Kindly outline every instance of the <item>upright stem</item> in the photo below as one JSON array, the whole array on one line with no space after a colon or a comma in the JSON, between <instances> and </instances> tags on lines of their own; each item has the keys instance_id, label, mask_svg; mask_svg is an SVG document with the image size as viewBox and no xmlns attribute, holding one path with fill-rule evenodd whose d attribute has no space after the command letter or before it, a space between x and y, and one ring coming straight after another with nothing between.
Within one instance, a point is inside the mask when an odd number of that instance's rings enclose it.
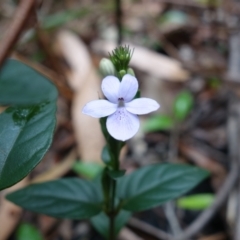
<instances>
[{"instance_id":1,"label":"upright stem","mask_svg":"<svg viewBox=\"0 0 240 240\"><path fill-rule=\"evenodd\" d=\"M109 178L109 202L108 209L109 223L110 221L109 228L109 240L115 240L115 218L117 214L116 215L115 203L116 185L116 180L110 177ZM114 144L110 146L112 151L113 151L111 157L113 161L113 162L112 166L115 171L118 171L119 169L119 156L121 147L121 143L119 141L115 141L115 144Z\"/></svg>"},{"instance_id":2,"label":"upright stem","mask_svg":"<svg viewBox=\"0 0 240 240\"><path fill-rule=\"evenodd\" d=\"M116 180L112 179L111 180L111 192L110 209L110 214L109 218L110 222L109 237L109 240L115 240L115 211L115 198L116 184Z\"/></svg>"}]
</instances>

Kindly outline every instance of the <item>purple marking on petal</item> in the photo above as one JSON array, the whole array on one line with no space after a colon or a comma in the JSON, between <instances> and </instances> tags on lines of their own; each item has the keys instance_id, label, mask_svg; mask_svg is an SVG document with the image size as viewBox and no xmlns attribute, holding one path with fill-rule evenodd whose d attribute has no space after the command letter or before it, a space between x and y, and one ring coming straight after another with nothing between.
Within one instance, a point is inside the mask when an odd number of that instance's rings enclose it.
<instances>
[{"instance_id":1,"label":"purple marking on petal","mask_svg":"<svg viewBox=\"0 0 240 240\"><path fill-rule=\"evenodd\" d=\"M101 87L103 92L103 93L108 100L113 103L117 103L118 99L118 95L120 84L120 82L118 78L114 76L108 76L103 79Z\"/></svg>"},{"instance_id":2,"label":"purple marking on petal","mask_svg":"<svg viewBox=\"0 0 240 240\"><path fill-rule=\"evenodd\" d=\"M107 118L107 129L111 136L116 139L118 140L125 141L131 138L136 134L138 130L140 125L138 116L135 115L130 113L123 107L122 108L118 108L116 112L111 115Z\"/></svg>"},{"instance_id":3,"label":"purple marking on petal","mask_svg":"<svg viewBox=\"0 0 240 240\"><path fill-rule=\"evenodd\" d=\"M83 109L82 112L83 113L90 116L97 118L105 117L110 115L114 113L117 109L117 104L112 103L106 100L95 100L86 104Z\"/></svg>"},{"instance_id":4,"label":"purple marking on petal","mask_svg":"<svg viewBox=\"0 0 240 240\"><path fill-rule=\"evenodd\" d=\"M155 100L148 98L137 98L139 99L134 99L134 100L128 103L125 103L126 110L134 114L140 115L143 114L147 114L153 111L156 111L160 106Z\"/></svg>"},{"instance_id":5,"label":"purple marking on petal","mask_svg":"<svg viewBox=\"0 0 240 240\"><path fill-rule=\"evenodd\" d=\"M132 100L136 94L138 90L138 83L137 79L133 76L129 74L125 74L120 84L119 92L118 94L118 98L123 98L125 102L128 102Z\"/></svg>"}]
</instances>

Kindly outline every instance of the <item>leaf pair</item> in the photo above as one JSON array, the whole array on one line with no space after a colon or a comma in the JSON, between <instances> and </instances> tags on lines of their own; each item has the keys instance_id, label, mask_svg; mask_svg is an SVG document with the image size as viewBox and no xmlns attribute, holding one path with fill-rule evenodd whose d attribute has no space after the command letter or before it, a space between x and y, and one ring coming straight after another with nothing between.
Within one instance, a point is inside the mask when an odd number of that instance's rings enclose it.
<instances>
[{"instance_id":1,"label":"leaf pair","mask_svg":"<svg viewBox=\"0 0 240 240\"><path fill-rule=\"evenodd\" d=\"M7 195L7 199L26 209L56 217L62 218L79 219L92 218L91 221L97 229L101 227L102 231L99 231L104 235L105 229L108 229L108 219L103 210L103 196L98 182L92 182L85 180L74 178L67 178L39 184L35 184ZM123 176L117 180L116 196L121 202L122 210L116 218L119 220L116 226L116 233L123 226L131 214L130 212L142 211L159 205L178 197L191 189L195 186L209 174L205 171L198 168L182 164L154 164L140 169L131 174Z\"/></svg>"},{"instance_id":2,"label":"leaf pair","mask_svg":"<svg viewBox=\"0 0 240 240\"><path fill-rule=\"evenodd\" d=\"M56 114L56 107L57 91L54 85L41 75L29 67L15 60L8 60L3 66L0 72L0 104L5 105L12 105L3 112L0 116L0 190L11 186L25 177L41 160L51 144L56 121L55 112Z\"/></svg>"}]
</instances>

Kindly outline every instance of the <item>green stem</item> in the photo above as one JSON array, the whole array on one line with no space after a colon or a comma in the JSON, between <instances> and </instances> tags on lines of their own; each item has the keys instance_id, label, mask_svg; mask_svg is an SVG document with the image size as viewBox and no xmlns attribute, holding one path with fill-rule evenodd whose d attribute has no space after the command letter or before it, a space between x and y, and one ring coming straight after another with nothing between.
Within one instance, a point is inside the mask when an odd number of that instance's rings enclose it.
<instances>
[{"instance_id":1,"label":"green stem","mask_svg":"<svg viewBox=\"0 0 240 240\"><path fill-rule=\"evenodd\" d=\"M110 222L109 235L109 240L115 240L115 200L114 202L115 198L116 185L116 181L113 179L111 179L111 192L110 209L110 214L109 218Z\"/></svg>"},{"instance_id":2,"label":"green stem","mask_svg":"<svg viewBox=\"0 0 240 240\"><path fill-rule=\"evenodd\" d=\"M102 177L102 187L104 195L105 204L104 206L104 210L109 219L109 232L108 236L109 240L115 240L115 218L117 214L120 210L115 208L115 204L116 184L116 180L112 178L109 174L109 171L119 171L119 159L120 151L124 144L124 143L117 140L111 137L108 133L105 126L106 126L106 120L105 118L100 120L102 129L105 136L107 142L107 146L110 156L111 159L109 163L108 162Z\"/></svg>"},{"instance_id":3,"label":"green stem","mask_svg":"<svg viewBox=\"0 0 240 240\"><path fill-rule=\"evenodd\" d=\"M109 240L115 240L115 218L116 214L115 203L116 185L116 180L110 177L110 185L109 183L110 188L110 192L109 207L108 211L109 213L109 219L110 223L109 228ZM112 153L112 157L113 163L112 165L114 170L117 171L119 170L119 156L121 147L121 143L117 141L115 141L115 143L112 147L113 152Z\"/></svg>"}]
</instances>

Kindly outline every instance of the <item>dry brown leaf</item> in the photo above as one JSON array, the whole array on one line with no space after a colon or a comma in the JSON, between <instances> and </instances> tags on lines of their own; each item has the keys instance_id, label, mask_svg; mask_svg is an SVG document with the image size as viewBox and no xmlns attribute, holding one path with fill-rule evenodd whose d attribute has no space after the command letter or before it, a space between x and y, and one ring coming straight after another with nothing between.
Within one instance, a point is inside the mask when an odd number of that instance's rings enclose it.
<instances>
[{"instance_id":1,"label":"dry brown leaf","mask_svg":"<svg viewBox=\"0 0 240 240\"><path fill-rule=\"evenodd\" d=\"M131 66L146 72L151 75L160 79L179 82L183 82L188 80L189 76L188 72L182 68L180 62L164 55L153 51L146 48L127 43L131 49L134 49L134 53L130 63ZM100 40L93 43L93 48L96 52L100 52L105 55L113 50L117 46L113 42L101 41Z\"/></svg>"},{"instance_id":2,"label":"dry brown leaf","mask_svg":"<svg viewBox=\"0 0 240 240\"><path fill-rule=\"evenodd\" d=\"M101 91L100 88L100 79L95 70L92 63L91 58L87 49L86 45L74 34L65 30L58 35L57 40L58 48L70 66L71 70L67 74L67 78L71 86L75 92L73 100L72 109L73 126L77 141L79 153L83 161L100 161L101 152L104 145L104 139L100 127L99 120L86 115L82 114L82 109L87 102L98 99L100 96Z\"/></svg>"},{"instance_id":3,"label":"dry brown leaf","mask_svg":"<svg viewBox=\"0 0 240 240\"><path fill-rule=\"evenodd\" d=\"M137 235L132 231L128 228L124 227L120 232L119 235L119 239L122 240L130 240L128 239L135 240L143 240L143 238L142 238Z\"/></svg>"},{"instance_id":4,"label":"dry brown leaf","mask_svg":"<svg viewBox=\"0 0 240 240\"><path fill-rule=\"evenodd\" d=\"M10 235L13 231L14 229L17 225L20 219L22 211L22 209L10 202L5 199L4 196L8 193L14 191L27 185L28 181L28 176L21 181L12 187L7 189L7 190L2 191L0 195L0 224L1 228L0 235L0 240L7 240Z\"/></svg>"},{"instance_id":5,"label":"dry brown leaf","mask_svg":"<svg viewBox=\"0 0 240 240\"><path fill-rule=\"evenodd\" d=\"M0 106L0 112L1 114L4 110L5 112L6 107Z\"/></svg>"},{"instance_id":6,"label":"dry brown leaf","mask_svg":"<svg viewBox=\"0 0 240 240\"><path fill-rule=\"evenodd\" d=\"M221 185L225 178L227 173L223 166L210 157L207 156L197 148L188 144L187 144L182 141L182 142L179 143L179 149L183 155L192 160L196 165L201 167L211 172L213 175L212 182L213 180L213 186L217 189L222 186Z\"/></svg>"},{"instance_id":7,"label":"dry brown leaf","mask_svg":"<svg viewBox=\"0 0 240 240\"><path fill-rule=\"evenodd\" d=\"M38 217L38 225L39 229L42 234L48 236L43 240L48 240L53 239L52 237L53 233L52 233L54 228L55 229L59 222L63 220L61 220L56 218L41 214L39 214ZM52 234L49 234L50 233Z\"/></svg>"},{"instance_id":8,"label":"dry brown leaf","mask_svg":"<svg viewBox=\"0 0 240 240\"><path fill-rule=\"evenodd\" d=\"M61 177L68 172L71 168L77 157L76 150L74 149L58 164L47 171L35 177L30 183L38 183L52 180L57 179Z\"/></svg>"},{"instance_id":9,"label":"dry brown leaf","mask_svg":"<svg viewBox=\"0 0 240 240\"><path fill-rule=\"evenodd\" d=\"M224 240L228 239L227 235L224 233L217 233L212 235L201 237L197 240Z\"/></svg>"}]
</instances>

